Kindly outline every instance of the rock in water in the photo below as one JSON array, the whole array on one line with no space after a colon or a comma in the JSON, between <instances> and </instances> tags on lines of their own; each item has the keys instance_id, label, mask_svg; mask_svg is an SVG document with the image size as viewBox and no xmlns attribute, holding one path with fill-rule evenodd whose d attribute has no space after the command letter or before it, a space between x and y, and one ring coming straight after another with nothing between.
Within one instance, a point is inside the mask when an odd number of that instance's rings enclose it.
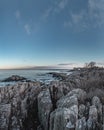
<instances>
[{"instance_id":1,"label":"rock in water","mask_svg":"<svg viewBox=\"0 0 104 130\"><path fill-rule=\"evenodd\" d=\"M12 75L12 76L1 81L2 82L9 82L18 81L22 81L27 79L21 76L16 75Z\"/></svg>"}]
</instances>

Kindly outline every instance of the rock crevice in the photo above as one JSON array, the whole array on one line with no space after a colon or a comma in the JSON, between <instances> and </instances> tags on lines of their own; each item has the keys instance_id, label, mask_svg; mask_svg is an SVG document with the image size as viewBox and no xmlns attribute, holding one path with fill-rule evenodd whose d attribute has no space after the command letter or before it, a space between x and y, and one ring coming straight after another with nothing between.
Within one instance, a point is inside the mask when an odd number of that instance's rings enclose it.
<instances>
[{"instance_id":1,"label":"rock crevice","mask_svg":"<svg viewBox=\"0 0 104 130\"><path fill-rule=\"evenodd\" d=\"M27 83L21 82L16 84L16 85L4 87L0 88L0 130L104 130L104 70L98 69L98 67L96 71L96 69L87 69L81 70L76 73L74 72L73 74L69 75L65 75L65 79L64 79L60 81L52 81L47 87L46 85L42 86L40 82L25 82Z\"/></svg>"}]
</instances>

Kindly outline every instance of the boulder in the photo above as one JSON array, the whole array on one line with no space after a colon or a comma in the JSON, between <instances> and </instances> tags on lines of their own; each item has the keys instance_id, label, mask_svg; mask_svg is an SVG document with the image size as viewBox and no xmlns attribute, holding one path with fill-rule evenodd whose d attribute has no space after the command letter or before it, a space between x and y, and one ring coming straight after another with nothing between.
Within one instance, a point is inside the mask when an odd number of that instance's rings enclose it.
<instances>
[{"instance_id":1,"label":"boulder","mask_svg":"<svg viewBox=\"0 0 104 130\"><path fill-rule=\"evenodd\" d=\"M56 104L57 100L59 100L63 95L64 97L66 90L68 92L69 91L69 87L67 87L64 83L57 81L52 81L50 85L49 86L51 97L53 105L53 108L56 109Z\"/></svg>"},{"instance_id":2,"label":"boulder","mask_svg":"<svg viewBox=\"0 0 104 130\"><path fill-rule=\"evenodd\" d=\"M78 101L81 103L83 100L83 103L86 98L86 92L81 89L73 89L73 90L69 92L66 96L61 97L57 102L57 107L67 107L68 108L73 105L78 105Z\"/></svg>"},{"instance_id":3,"label":"boulder","mask_svg":"<svg viewBox=\"0 0 104 130\"><path fill-rule=\"evenodd\" d=\"M64 94L63 90L64 84L60 83L62 82L57 81L53 81L53 83L52 81L49 87L51 88L49 88L51 93L52 99L57 100L61 97L65 95Z\"/></svg>"},{"instance_id":4,"label":"boulder","mask_svg":"<svg viewBox=\"0 0 104 130\"><path fill-rule=\"evenodd\" d=\"M87 118L83 117L82 118L77 120L76 125L76 129L74 130L86 130L86 124L87 126L86 119Z\"/></svg>"},{"instance_id":5,"label":"boulder","mask_svg":"<svg viewBox=\"0 0 104 130\"><path fill-rule=\"evenodd\" d=\"M64 96L57 101L57 107L60 107L58 108L63 107L69 108L74 105L78 105L78 100L76 96L66 96L68 95Z\"/></svg>"},{"instance_id":6,"label":"boulder","mask_svg":"<svg viewBox=\"0 0 104 130\"><path fill-rule=\"evenodd\" d=\"M98 117L97 108L93 105L94 106L90 106L89 115L89 119L87 121L87 126L88 130L96 130L97 128L97 121Z\"/></svg>"},{"instance_id":7,"label":"boulder","mask_svg":"<svg viewBox=\"0 0 104 130\"><path fill-rule=\"evenodd\" d=\"M50 114L52 110L52 103L50 94L49 89L45 90L44 90L41 92L40 93L38 96L38 112L39 120L41 124L45 130L48 130L49 126L49 120Z\"/></svg>"},{"instance_id":8,"label":"boulder","mask_svg":"<svg viewBox=\"0 0 104 130\"><path fill-rule=\"evenodd\" d=\"M70 107L70 109L66 108L59 108L55 110L55 111L51 113L50 120L50 129L48 130L62 130L75 129L75 124L78 117L78 109L77 105L72 105L74 106Z\"/></svg>"},{"instance_id":9,"label":"boulder","mask_svg":"<svg viewBox=\"0 0 104 130\"><path fill-rule=\"evenodd\" d=\"M87 130L92 130L96 129L95 128L95 123L93 123L93 119L90 117L87 121ZM93 129L93 128L94 128L94 129Z\"/></svg>"},{"instance_id":10,"label":"boulder","mask_svg":"<svg viewBox=\"0 0 104 130\"><path fill-rule=\"evenodd\" d=\"M101 102L99 98L100 97L94 96L92 99L92 105L94 105L98 108L101 103Z\"/></svg>"},{"instance_id":11,"label":"boulder","mask_svg":"<svg viewBox=\"0 0 104 130\"><path fill-rule=\"evenodd\" d=\"M87 96L86 92L84 90L80 89L74 89L67 94L69 96L75 96L79 99L77 100L81 102L79 103L83 103L85 100Z\"/></svg>"},{"instance_id":12,"label":"boulder","mask_svg":"<svg viewBox=\"0 0 104 130\"><path fill-rule=\"evenodd\" d=\"M40 85L39 84L31 83L20 83L13 86L9 86L0 88L1 102L0 103L0 130L26 130L26 129L28 130L36 128L37 130L37 126L39 125L38 117L37 104L37 95L40 93L41 89Z\"/></svg>"},{"instance_id":13,"label":"boulder","mask_svg":"<svg viewBox=\"0 0 104 130\"><path fill-rule=\"evenodd\" d=\"M92 120L97 121L98 117L97 108L93 105L94 106L90 106L89 114L89 118L94 119Z\"/></svg>"},{"instance_id":14,"label":"boulder","mask_svg":"<svg viewBox=\"0 0 104 130\"><path fill-rule=\"evenodd\" d=\"M9 128L9 124L11 113L11 104L0 104L0 130L8 130Z\"/></svg>"},{"instance_id":15,"label":"boulder","mask_svg":"<svg viewBox=\"0 0 104 130\"><path fill-rule=\"evenodd\" d=\"M79 118L83 118L81 117L85 116L86 106L84 104L80 104L82 105L79 105L79 114L78 112Z\"/></svg>"},{"instance_id":16,"label":"boulder","mask_svg":"<svg viewBox=\"0 0 104 130\"><path fill-rule=\"evenodd\" d=\"M98 121L101 122L102 122L103 118L102 120L102 104L99 98L100 97L94 96L92 99L92 105L95 105L97 109L98 115Z\"/></svg>"}]
</instances>

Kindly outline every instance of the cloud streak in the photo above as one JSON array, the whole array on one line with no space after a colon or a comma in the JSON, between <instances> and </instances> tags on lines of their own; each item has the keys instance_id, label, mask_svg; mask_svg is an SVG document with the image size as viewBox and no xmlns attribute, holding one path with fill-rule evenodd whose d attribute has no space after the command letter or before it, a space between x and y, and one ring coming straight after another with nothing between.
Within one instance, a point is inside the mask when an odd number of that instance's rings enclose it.
<instances>
[{"instance_id":1,"label":"cloud streak","mask_svg":"<svg viewBox=\"0 0 104 130\"><path fill-rule=\"evenodd\" d=\"M50 8L46 9L42 16L42 20L47 20L47 19L50 15L52 11L52 10L51 6Z\"/></svg>"},{"instance_id":2,"label":"cloud streak","mask_svg":"<svg viewBox=\"0 0 104 130\"><path fill-rule=\"evenodd\" d=\"M69 66L76 65L76 63L62 63L57 65L61 66Z\"/></svg>"},{"instance_id":3,"label":"cloud streak","mask_svg":"<svg viewBox=\"0 0 104 130\"><path fill-rule=\"evenodd\" d=\"M76 13L71 12L70 15L70 20L69 21L65 21L64 23L64 27L67 28L71 28L73 30L78 32L83 31L86 29L88 29L89 25L90 24L86 21L88 21L87 16L87 15L84 11L80 11L82 12Z\"/></svg>"},{"instance_id":4,"label":"cloud streak","mask_svg":"<svg viewBox=\"0 0 104 130\"><path fill-rule=\"evenodd\" d=\"M60 1L56 3L53 9L53 14L57 14L64 10L65 8L68 4L69 0L60 0Z\"/></svg>"},{"instance_id":5,"label":"cloud streak","mask_svg":"<svg viewBox=\"0 0 104 130\"><path fill-rule=\"evenodd\" d=\"M19 26L23 26L22 27L29 36L31 33L31 28L30 24L26 23L23 23L23 17L21 17L21 13L20 10L16 10L15 15L16 19L17 19L19 24L21 25Z\"/></svg>"},{"instance_id":6,"label":"cloud streak","mask_svg":"<svg viewBox=\"0 0 104 130\"><path fill-rule=\"evenodd\" d=\"M68 0L61 0L58 4L58 8L61 9L63 9L67 6Z\"/></svg>"},{"instance_id":7,"label":"cloud streak","mask_svg":"<svg viewBox=\"0 0 104 130\"><path fill-rule=\"evenodd\" d=\"M57 15L66 9L67 5L68 6L67 10L67 14L64 21L63 20L63 25L61 26L65 26L63 27L68 28L74 31L81 32L91 28L96 28L104 26L104 0L89 0L86 2L86 6L85 8L81 6L82 7L78 10L80 11L76 11L72 8L70 8L70 6L69 1L71 4L71 0L57 0L52 2L54 3L49 6L51 7L47 6L49 7L45 10L44 11L40 17L37 23L36 31L38 27L39 29L40 27L40 26L46 22L47 22L50 17L55 17L53 16ZM31 26L35 26L33 25L30 26L30 24L24 24L23 26L27 34L30 35L31 33ZM20 21L22 20L21 13L18 9L15 13L16 19Z\"/></svg>"},{"instance_id":8,"label":"cloud streak","mask_svg":"<svg viewBox=\"0 0 104 130\"><path fill-rule=\"evenodd\" d=\"M89 13L91 20L94 20L95 21L94 24L95 27L102 27L100 26L104 25L104 0L89 0L88 4L89 2Z\"/></svg>"},{"instance_id":9,"label":"cloud streak","mask_svg":"<svg viewBox=\"0 0 104 130\"><path fill-rule=\"evenodd\" d=\"M19 20L20 20L21 14L19 10L18 9L15 13L16 19Z\"/></svg>"},{"instance_id":10,"label":"cloud streak","mask_svg":"<svg viewBox=\"0 0 104 130\"><path fill-rule=\"evenodd\" d=\"M71 69L77 67L83 67L83 64L81 63L61 63L57 65L59 68L64 68L69 69L67 68Z\"/></svg>"},{"instance_id":11,"label":"cloud streak","mask_svg":"<svg viewBox=\"0 0 104 130\"><path fill-rule=\"evenodd\" d=\"M28 35L32 34L31 33L31 26L34 26L34 32L37 32L40 28L43 23L46 23L50 16L51 17L52 17L56 15L62 11L63 10L64 10L67 5L69 0L59 0L61 1L56 1L52 3L54 4L49 6L51 7L48 7L48 8L44 10L37 23L34 24L37 26L32 25L30 26L29 24L25 24L24 27L25 30ZM19 10L17 10L16 13L16 18L19 19L20 19L20 17L21 15Z\"/></svg>"},{"instance_id":12,"label":"cloud streak","mask_svg":"<svg viewBox=\"0 0 104 130\"><path fill-rule=\"evenodd\" d=\"M41 16L43 20L47 20L50 15L51 17L54 13L54 15L61 12L63 10L64 10L68 3L68 0L60 0L59 2L55 1L54 4L54 6L51 6L47 9L45 11L42 15L43 16Z\"/></svg>"},{"instance_id":13,"label":"cloud streak","mask_svg":"<svg viewBox=\"0 0 104 130\"><path fill-rule=\"evenodd\" d=\"M31 28L29 24L25 24L24 27L25 30L28 35L32 34L31 33Z\"/></svg>"},{"instance_id":14,"label":"cloud streak","mask_svg":"<svg viewBox=\"0 0 104 130\"><path fill-rule=\"evenodd\" d=\"M83 31L90 28L98 28L104 26L104 0L88 0L87 6L84 10L84 7L83 9L81 8L79 12L75 12L74 10L70 10L69 16L69 20L65 21L64 23L64 27L69 28L71 28L78 31L79 29L79 31Z\"/></svg>"}]
</instances>

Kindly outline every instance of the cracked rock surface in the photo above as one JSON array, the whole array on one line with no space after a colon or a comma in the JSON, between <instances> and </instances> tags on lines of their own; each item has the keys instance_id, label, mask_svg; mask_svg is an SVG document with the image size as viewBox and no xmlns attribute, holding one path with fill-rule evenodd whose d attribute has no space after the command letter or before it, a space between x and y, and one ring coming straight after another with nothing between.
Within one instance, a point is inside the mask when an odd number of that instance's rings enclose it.
<instances>
[{"instance_id":1,"label":"cracked rock surface","mask_svg":"<svg viewBox=\"0 0 104 130\"><path fill-rule=\"evenodd\" d=\"M0 88L0 130L104 130L104 69L99 68L95 68L93 69L86 69L80 70L71 74L71 75L66 76L65 75L63 81L62 79L58 81L53 81L47 86L48 85L43 85L39 82L24 82L16 83L18 84L12 86L8 86ZM61 77L63 76L61 73Z\"/></svg>"}]
</instances>

